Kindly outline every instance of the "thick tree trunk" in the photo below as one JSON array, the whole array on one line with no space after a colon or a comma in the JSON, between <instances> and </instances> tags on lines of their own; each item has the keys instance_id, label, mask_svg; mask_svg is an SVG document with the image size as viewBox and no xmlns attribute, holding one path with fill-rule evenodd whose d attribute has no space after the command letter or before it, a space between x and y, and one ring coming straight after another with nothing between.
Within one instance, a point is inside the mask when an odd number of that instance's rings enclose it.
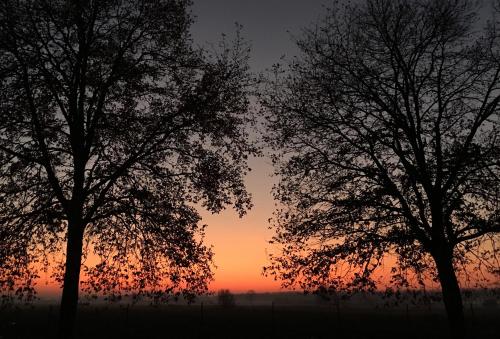
<instances>
[{"instance_id":1,"label":"thick tree trunk","mask_svg":"<svg viewBox=\"0 0 500 339\"><path fill-rule=\"evenodd\" d=\"M73 338L74 334L74 331L77 309L79 289L80 269L81 267L83 240L83 234L84 228L80 220L75 220L68 223L68 232L66 258L64 280L60 310L59 337L61 339Z\"/></svg>"},{"instance_id":2,"label":"thick tree trunk","mask_svg":"<svg viewBox=\"0 0 500 339\"><path fill-rule=\"evenodd\" d=\"M460 289L453 265L451 255L440 255L435 258L438 273L438 277L441 285L443 300L444 302L450 328L451 338L456 339L462 339L466 337L466 329L464 319L463 304Z\"/></svg>"}]
</instances>

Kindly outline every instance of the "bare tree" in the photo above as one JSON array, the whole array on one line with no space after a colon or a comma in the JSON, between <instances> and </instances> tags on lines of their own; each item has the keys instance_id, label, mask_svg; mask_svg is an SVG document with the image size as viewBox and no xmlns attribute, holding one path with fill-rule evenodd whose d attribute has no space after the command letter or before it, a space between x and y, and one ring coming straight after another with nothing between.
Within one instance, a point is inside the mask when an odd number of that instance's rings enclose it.
<instances>
[{"instance_id":1,"label":"bare tree","mask_svg":"<svg viewBox=\"0 0 500 339\"><path fill-rule=\"evenodd\" d=\"M500 226L500 133L499 129L500 73L500 54L498 37L493 22L479 29L476 3L464 0L420 1L367 0L361 4L332 9L323 21L306 31L298 43L302 54L285 68L278 65L260 99L267 111L268 129L267 139L276 151L274 161L281 180L273 192L284 207L275 214L274 225L277 233L272 242L279 245L280 253L271 257L271 263L264 271L285 280L284 285L298 284L307 290L323 286L330 288L375 288L376 279L373 274L389 254L397 260L391 271L393 282L404 287L413 282L424 284L430 278L439 281L453 336L464 337L464 318L458 273L471 274L476 268L496 275L500 274L497 255Z\"/></svg>"},{"instance_id":2,"label":"bare tree","mask_svg":"<svg viewBox=\"0 0 500 339\"><path fill-rule=\"evenodd\" d=\"M97 254L101 261L95 266L85 266L85 289L101 293L111 293L118 289L147 293L157 297L169 293L196 293L205 291L211 277L212 251L203 244L203 227L198 224L200 217L195 208L198 204L215 213L231 204L242 216L252 204L242 181L247 169L246 158L256 150L248 144L245 129L250 81L247 64L248 46L239 38L232 44L221 42L221 52L208 53L194 48L188 30L192 21L189 11L190 0L54 0L5 0L0 3L0 289L31 295L37 267L50 264L49 255L65 249L65 261L61 263L60 281L63 286L60 316L62 337L71 337L77 307L82 259L89 253Z\"/></svg>"}]
</instances>

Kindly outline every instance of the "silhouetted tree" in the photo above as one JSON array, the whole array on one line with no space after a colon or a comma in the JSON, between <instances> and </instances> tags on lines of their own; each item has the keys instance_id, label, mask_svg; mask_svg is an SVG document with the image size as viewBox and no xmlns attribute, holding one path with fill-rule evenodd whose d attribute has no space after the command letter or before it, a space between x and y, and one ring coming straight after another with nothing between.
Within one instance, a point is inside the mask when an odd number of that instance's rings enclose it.
<instances>
[{"instance_id":1,"label":"silhouetted tree","mask_svg":"<svg viewBox=\"0 0 500 339\"><path fill-rule=\"evenodd\" d=\"M271 256L271 265L264 270L285 280L285 285L297 283L309 290L323 285L333 288L375 288L373 273L388 253L397 259L392 271L394 281L405 286L410 282L406 272L423 284L428 273L439 282L454 337L464 336L463 308L457 274L459 269L467 274L477 267L499 273L496 244L500 229L500 134L499 130L500 72L499 38L493 22L478 29L475 2L462 0L414 1L369 0L360 4L331 10L325 19L304 33L298 44L302 54L285 68L278 65L260 100L268 112L268 141L276 151L275 164L281 180L273 192L284 208L277 212L274 220L277 233L272 242L279 244L282 254Z\"/></svg>"},{"instance_id":2,"label":"silhouetted tree","mask_svg":"<svg viewBox=\"0 0 500 339\"><path fill-rule=\"evenodd\" d=\"M235 298L233 294L227 289L222 289L217 292L217 296L218 304L221 306L226 308L235 306Z\"/></svg>"},{"instance_id":3,"label":"silhouetted tree","mask_svg":"<svg viewBox=\"0 0 500 339\"><path fill-rule=\"evenodd\" d=\"M62 337L71 337L77 307L82 259L90 252L101 258L97 265L85 267L85 289L101 293L112 293L119 289L144 293L157 297L173 292L189 294L205 291L211 277L212 251L203 244L203 227L198 224L200 217L195 208L197 204L215 213L231 203L242 216L251 203L242 181L247 169L246 158L256 150L248 144L245 129L250 79L247 66L248 46L238 38L231 44L222 41L219 52L208 53L192 47L189 29L192 21L189 11L190 0L28 0L4 0L0 5L0 289L17 291L18 295L31 295L37 268L49 264L49 254L60 253L65 242L65 261L61 262L59 279L63 286L60 316Z\"/></svg>"}]
</instances>

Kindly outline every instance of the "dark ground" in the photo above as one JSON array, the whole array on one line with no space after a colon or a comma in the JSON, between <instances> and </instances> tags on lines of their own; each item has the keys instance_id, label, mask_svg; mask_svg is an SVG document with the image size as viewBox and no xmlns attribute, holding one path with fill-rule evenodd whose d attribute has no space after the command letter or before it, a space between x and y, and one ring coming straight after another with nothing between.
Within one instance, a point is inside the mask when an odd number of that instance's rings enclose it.
<instances>
[{"instance_id":1,"label":"dark ground","mask_svg":"<svg viewBox=\"0 0 500 339\"><path fill-rule=\"evenodd\" d=\"M228 308L212 305L198 305L142 306L108 306L104 305L81 306L78 314L77 338L218 338L305 338L311 339L330 338L382 338L386 339L395 338L447 338L446 319L442 311L417 309L363 309L337 308L333 305L305 306L237 306ZM57 306L37 306L6 308L0 310L0 339L43 338L52 338L56 337L57 313ZM476 310L467 310L467 325L469 332L468 338L500 339L500 310L480 308Z\"/></svg>"}]
</instances>

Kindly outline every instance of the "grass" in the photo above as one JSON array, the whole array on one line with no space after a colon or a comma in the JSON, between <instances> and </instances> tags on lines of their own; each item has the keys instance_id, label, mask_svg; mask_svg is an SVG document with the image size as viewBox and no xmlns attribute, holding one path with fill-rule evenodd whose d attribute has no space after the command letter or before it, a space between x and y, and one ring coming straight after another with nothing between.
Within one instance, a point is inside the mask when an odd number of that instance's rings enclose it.
<instances>
[{"instance_id":1,"label":"grass","mask_svg":"<svg viewBox=\"0 0 500 339\"><path fill-rule=\"evenodd\" d=\"M442 311L436 310L411 309L407 310L403 308L391 309L336 308L330 305L310 306L237 306L230 308L223 308L218 305L192 305L137 306L99 305L83 306L79 309L77 329L77 338L183 338L187 339L202 338L222 339L227 338L285 338L289 339L302 338L312 339L339 338L365 339L374 338L423 338L427 339L448 337L446 319ZM55 338L57 331L57 306L36 305L35 306L4 309L0 311L0 339L45 338ZM500 339L500 311L496 309L479 309L467 314L467 325L470 338Z\"/></svg>"}]
</instances>

